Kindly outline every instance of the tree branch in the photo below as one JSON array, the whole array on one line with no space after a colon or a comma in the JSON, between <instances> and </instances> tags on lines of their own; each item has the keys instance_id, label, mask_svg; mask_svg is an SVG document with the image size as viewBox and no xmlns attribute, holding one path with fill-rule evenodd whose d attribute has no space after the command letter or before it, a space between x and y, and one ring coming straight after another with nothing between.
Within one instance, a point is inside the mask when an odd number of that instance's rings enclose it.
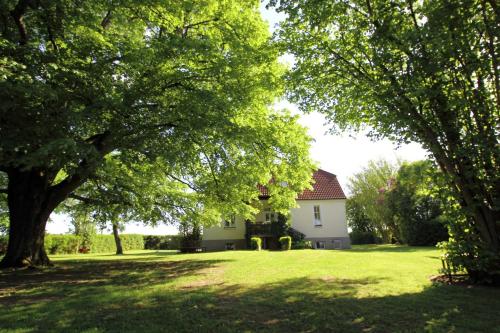
<instances>
[{"instance_id":1,"label":"tree branch","mask_svg":"<svg viewBox=\"0 0 500 333\"><path fill-rule=\"evenodd\" d=\"M33 7L33 0L20 0L14 8L10 13L15 22L19 32L20 37L19 44L24 45L28 42L28 37L26 27L23 21L23 17L25 14L28 7Z\"/></svg>"}]
</instances>

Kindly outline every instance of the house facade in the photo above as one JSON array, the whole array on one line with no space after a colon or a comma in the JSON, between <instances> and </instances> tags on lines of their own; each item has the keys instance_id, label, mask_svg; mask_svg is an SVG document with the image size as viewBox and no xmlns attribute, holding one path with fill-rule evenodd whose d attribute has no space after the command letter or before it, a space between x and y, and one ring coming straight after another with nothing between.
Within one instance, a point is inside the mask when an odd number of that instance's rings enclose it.
<instances>
[{"instance_id":1,"label":"house facade","mask_svg":"<svg viewBox=\"0 0 500 333\"><path fill-rule=\"evenodd\" d=\"M304 239L312 242L313 248L318 249L341 249L350 248L350 241L347 228L345 207L346 197L335 175L320 169L313 174L314 183L312 190L306 190L297 197L297 207L291 209L289 215L291 227L295 230L305 235ZM278 216L267 203L269 195L265 186L260 186L260 199L263 204L263 208L255 217L254 221L246 221L240 217L236 216L224 221L220 225L204 229L203 233L202 244L207 250L244 249L248 248L248 238L255 236L261 237L264 248L274 249L277 245L277 240L273 230L273 223L277 222Z\"/></svg>"}]
</instances>

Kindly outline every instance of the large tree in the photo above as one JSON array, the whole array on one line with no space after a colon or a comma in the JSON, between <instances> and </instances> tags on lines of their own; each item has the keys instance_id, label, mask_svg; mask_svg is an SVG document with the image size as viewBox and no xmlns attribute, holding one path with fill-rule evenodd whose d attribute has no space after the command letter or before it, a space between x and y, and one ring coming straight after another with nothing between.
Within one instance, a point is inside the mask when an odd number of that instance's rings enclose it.
<instances>
[{"instance_id":1,"label":"large tree","mask_svg":"<svg viewBox=\"0 0 500 333\"><path fill-rule=\"evenodd\" d=\"M257 1L174 1L170 0L124 1L19 0L0 2L1 39L0 44L0 170L8 176L7 192L10 221L8 250L0 265L4 267L48 264L49 260L43 248L45 226L50 213L101 168L107 155L128 166L154 164L159 158L167 167L163 171L178 182L186 184L205 195L207 202L222 203L234 210L248 211L247 204L258 195L255 184L267 182L272 176L278 181L271 186L277 206L293 202L294 195L308 184L311 172L307 135L294 118L283 112L271 112L269 107L280 92L281 72L276 51L269 43L268 29L260 17Z\"/></svg>"},{"instance_id":2,"label":"large tree","mask_svg":"<svg viewBox=\"0 0 500 333\"><path fill-rule=\"evenodd\" d=\"M326 1L304 0L273 0L278 10L286 13L288 17L281 25L279 36L287 52L293 54L296 62L290 77L290 98L304 110L317 110L326 114L336 129L358 128L364 124L368 125L375 137L385 137L401 142L417 141L430 151L448 179L459 202L472 219L474 232L479 236L480 246L492 258L484 269L495 272L500 266L500 159L499 139L500 107L500 70L499 66L500 10L495 0L445 0L427 1L399 0L338 0Z\"/></svg>"}]
</instances>

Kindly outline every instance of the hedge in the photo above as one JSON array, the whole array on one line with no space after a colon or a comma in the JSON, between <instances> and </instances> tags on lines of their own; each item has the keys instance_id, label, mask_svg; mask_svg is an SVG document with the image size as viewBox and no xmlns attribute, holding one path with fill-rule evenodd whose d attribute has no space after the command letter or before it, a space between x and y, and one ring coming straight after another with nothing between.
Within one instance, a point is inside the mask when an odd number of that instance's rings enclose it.
<instances>
[{"instance_id":1,"label":"hedge","mask_svg":"<svg viewBox=\"0 0 500 333\"><path fill-rule=\"evenodd\" d=\"M155 250L176 250L180 248L180 240L182 236L178 235L165 235L167 236L159 235L144 235L144 249Z\"/></svg>"},{"instance_id":2,"label":"hedge","mask_svg":"<svg viewBox=\"0 0 500 333\"><path fill-rule=\"evenodd\" d=\"M281 245L281 249L284 250L289 250L291 249L292 239L290 236L284 236L279 238L279 241Z\"/></svg>"},{"instance_id":3,"label":"hedge","mask_svg":"<svg viewBox=\"0 0 500 333\"><path fill-rule=\"evenodd\" d=\"M45 249L48 254L73 254L77 253L80 247L81 241L81 237L74 235L46 235L44 245L45 245Z\"/></svg>"},{"instance_id":4,"label":"hedge","mask_svg":"<svg viewBox=\"0 0 500 333\"><path fill-rule=\"evenodd\" d=\"M82 238L79 236L69 234L65 235L49 235L51 234L45 236L45 248L48 254L65 254L86 253L88 252L93 253L116 252L116 247L113 235L95 235L91 237L90 244L86 244L89 246L84 248ZM134 250L139 250L144 249L144 236L137 234L124 234L120 235L123 251Z\"/></svg>"},{"instance_id":5,"label":"hedge","mask_svg":"<svg viewBox=\"0 0 500 333\"><path fill-rule=\"evenodd\" d=\"M257 237L251 237L250 241L251 245L251 248L255 250L260 251L261 249L262 242L261 238Z\"/></svg>"},{"instance_id":6,"label":"hedge","mask_svg":"<svg viewBox=\"0 0 500 333\"><path fill-rule=\"evenodd\" d=\"M113 235L96 235L92 237L92 243L90 247L90 252L93 253L116 252L116 247L115 241ZM136 250L144 249L144 239L143 235L135 234L121 234L120 237L123 251Z\"/></svg>"}]
</instances>

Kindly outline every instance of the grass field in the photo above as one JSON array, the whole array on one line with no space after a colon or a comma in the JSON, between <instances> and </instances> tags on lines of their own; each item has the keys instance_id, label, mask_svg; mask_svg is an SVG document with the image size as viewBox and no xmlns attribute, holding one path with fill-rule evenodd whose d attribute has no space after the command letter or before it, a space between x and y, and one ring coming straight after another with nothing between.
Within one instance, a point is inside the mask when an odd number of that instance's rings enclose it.
<instances>
[{"instance_id":1,"label":"grass field","mask_svg":"<svg viewBox=\"0 0 500 333\"><path fill-rule=\"evenodd\" d=\"M69 255L53 257L55 267L42 270L28 270L0 273L0 332L310 332L500 332L500 289L476 287L434 285L428 280L440 268L439 251L434 249L390 246L365 246L343 251L298 250L285 252L232 251L194 254L178 254L167 251L141 251L119 256L109 254L95 255Z\"/></svg>"}]
</instances>

